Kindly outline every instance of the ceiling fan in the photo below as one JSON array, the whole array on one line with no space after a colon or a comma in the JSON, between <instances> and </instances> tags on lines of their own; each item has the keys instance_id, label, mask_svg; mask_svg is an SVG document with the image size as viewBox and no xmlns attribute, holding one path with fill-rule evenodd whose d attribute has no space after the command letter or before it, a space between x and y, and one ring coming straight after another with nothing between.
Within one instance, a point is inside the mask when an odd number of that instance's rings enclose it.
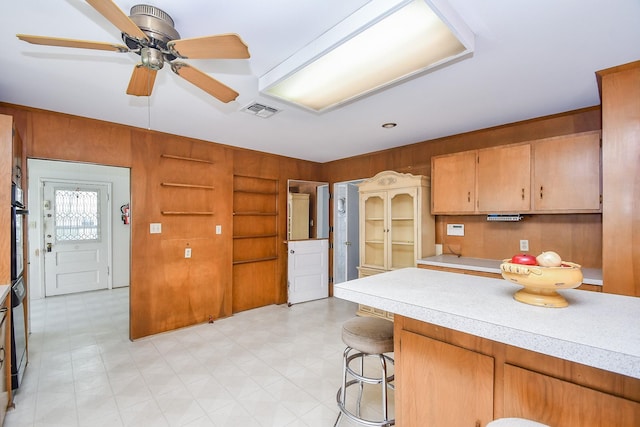
<instances>
[{"instance_id":1,"label":"ceiling fan","mask_svg":"<svg viewBox=\"0 0 640 427\"><path fill-rule=\"evenodd\" d=\"M182 39L174 27L174 21L167 13L156 7L148 5L136 5L131 8L129 17L111 0L86 0L89 4L121 31L125 45L81 40L18 34L19 39L33 44L124 52L133 52L141 56L141 62L135 65L126 94L138 96L150 96L153 88L157 71L161 69L165 62L169 63L173 72L224 103L235 100L238 95L236 91L189 64L175 60L179 59L245 59L250 57L247 46L237 34L224 34Z\"/></svg>"}]
</instances>

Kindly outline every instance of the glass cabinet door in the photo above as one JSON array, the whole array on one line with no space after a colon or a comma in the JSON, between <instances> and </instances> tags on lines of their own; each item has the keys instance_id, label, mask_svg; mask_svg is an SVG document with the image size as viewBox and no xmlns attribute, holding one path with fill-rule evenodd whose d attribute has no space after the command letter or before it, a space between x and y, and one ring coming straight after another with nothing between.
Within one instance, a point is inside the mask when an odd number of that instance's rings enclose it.
<instances>
[{"instance_id":1,"label":"glass cabinet door","mask_svg":"<svg viewBox=\"0 0 640 427\"><path fill-rule=\"evenodd\" d=\"M417 208L416 203L417 189L411 189L398 192L389 191L388 195L389 205L389 230L387 238L388 240L388 269L396 269L408 267L414 267L416 263L416 210Z\"/></svg>"},{"instance_id":2,"label":"glass cabinet door","mask_svg":"<svg viewBox=\"0 0 640 427\"><path fill-rule=\"evenodd\" d=\"M385 268L385 238L386 234L385 213L386 210L384 193L371 193L361 200L362 204L360 208L364 214L361 232L362 233L363 245L361 249L363 252L363 265L378 268Z\"/></svg>"}]
</instances>

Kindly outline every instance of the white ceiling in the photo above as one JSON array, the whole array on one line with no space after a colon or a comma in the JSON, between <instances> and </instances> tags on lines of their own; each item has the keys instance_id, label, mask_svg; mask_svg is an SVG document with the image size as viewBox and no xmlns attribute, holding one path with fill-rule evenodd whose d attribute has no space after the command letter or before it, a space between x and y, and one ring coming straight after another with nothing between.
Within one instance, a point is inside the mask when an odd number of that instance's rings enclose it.
<instances>
[{"instance_id":1,"label":"white ceiling","mask_svg":"<svg viewBox=\"0 0 640 427\"><path fill-rule=\"evenodd\" d=\"M225 105L172 73L167 66L159 72L151 98L127 96L125 92L134 65L140 59L134 54L30 45L14 37L18 33L122 43L119 31L83 0L4 0L0 13L0 37L3 47L0 62L0 101L72 114L308 160L323 162L459 133L600 104L594 72L640 59L640 0L448 0L476 36L474 56L432 73L424 74L320 115L259 94L258 78L367 2L363 0L180 0L114 0L128 14L132 5L146 2L170 13L182 38L232 32L239 34L249 47L250 60L185 60L241 93L236 101ZM239 111L254 101L282 110L267 120ZM382 129L384 122L398 122L395 129Z\"/></svg>"}]
</instances>

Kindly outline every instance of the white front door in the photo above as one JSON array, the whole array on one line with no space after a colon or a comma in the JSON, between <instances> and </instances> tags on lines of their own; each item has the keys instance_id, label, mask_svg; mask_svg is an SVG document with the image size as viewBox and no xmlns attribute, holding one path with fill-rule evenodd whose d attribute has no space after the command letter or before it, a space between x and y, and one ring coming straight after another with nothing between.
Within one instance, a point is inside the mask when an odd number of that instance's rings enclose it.
<instances>
[{"instance_id":1,"label":"white front door","mask_svg":"<svg viewBox=\"0 0 640 427\"><path fill-rule=\"evenodd\" d=\"M44 242L43 246L45 270L45 296L50 296L101 289L111 288L109 275L110 259L109 249L110 245L110 184L83 183L63 181L43 181L43 193L44 199L42 203Z\"/></svg>"},{"instance_id":2,"label":"white front door","mask_svg":"<svg viewBox=\"0 0 640 427\"><path fill-rule=\"evenodd\" d=\"M288 303L293 304L328 297L328 240L324 239L320 240L312 240L292 241L288 242Z\"/></svg>"}]
</instances>

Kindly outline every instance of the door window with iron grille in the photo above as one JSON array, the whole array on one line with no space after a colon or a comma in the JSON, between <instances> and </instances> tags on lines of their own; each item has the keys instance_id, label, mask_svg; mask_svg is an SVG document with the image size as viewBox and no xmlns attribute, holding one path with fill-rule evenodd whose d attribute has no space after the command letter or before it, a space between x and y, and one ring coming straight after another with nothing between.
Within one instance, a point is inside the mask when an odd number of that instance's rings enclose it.
<instances>
[{"instance_id":1,"label":"door window with iron grille","mask_svg":"<svg viewBox=\"0 0 640 427\"><path fill-rule=\"evenodd\" d=\"M54 216L55 238L56 242L97 241L101 241L100 212L100 190L57 188L55 190Z\"/></svg>"}]
</instances>

